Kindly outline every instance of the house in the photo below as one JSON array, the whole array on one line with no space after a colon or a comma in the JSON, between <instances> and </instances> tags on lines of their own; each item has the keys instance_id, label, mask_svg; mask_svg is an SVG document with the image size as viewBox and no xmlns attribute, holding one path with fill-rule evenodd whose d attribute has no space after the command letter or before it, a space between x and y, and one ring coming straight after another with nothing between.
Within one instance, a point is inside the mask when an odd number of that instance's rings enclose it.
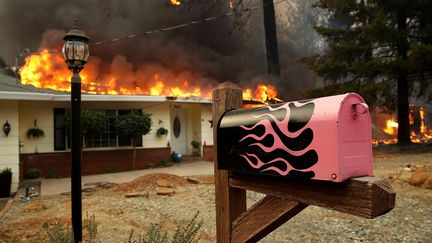
<instances>
[{"instance_id":1,"label":"house","mask_svg":"<svg viewBox=\"0 0 432 243\"><path fill-rule=\"evenodd\" d=\"M173 151L187 155L192 154L191 141L198 141L201 145L200 155L204 156L212 156L207 152L212 150L213 139L211 123L212 115L210 99L198 97L175 97L136 95L104 95L82 94L82 109L96 109L103 110L107 115L107 131L102 136L85 140L82 156L82 175L146 168L153 165L157 165L161 160L169 160ZM67 133L64 124L65 111L70 107L70 93L36 88L19 84L15 78L0 72L0 169L7 167L12 168L13 173L12 192L16 191L19 184L27 173L35 170L42 176L70 176L70 152ZM136 163L133 163L133 149L131 139L119 136L113 125L113 120L116 116L126 113L133 109L138 109L151 114L152 124L150 133L143 136L137 143ZM34 126L44 130L45 136L37 138L27 138L27 131ZM161 127L168 129L168 135L158 136L155 132ZM5 134L2 128L6 122L10 124L11 129L9 135Z\"/></svg>"}]
</instances>

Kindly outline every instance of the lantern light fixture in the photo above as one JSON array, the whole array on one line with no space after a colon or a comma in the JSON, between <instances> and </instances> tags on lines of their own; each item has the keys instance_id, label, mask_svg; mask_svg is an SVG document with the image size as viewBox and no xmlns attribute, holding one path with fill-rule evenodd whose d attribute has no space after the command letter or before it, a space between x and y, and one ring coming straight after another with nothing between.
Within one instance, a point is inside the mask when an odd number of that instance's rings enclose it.
<instances>
[{"instance_id":1,"label":"lantern light fixture","mask_svg":"<svg viewBox=\"0 0 432 243\"><path fill-rule=\"evenodd\" d=\"M65 42L62 49L62 54L64 59L67 64L69 69L74 73L79 73L83 68L89 57L89 49L88 42L90 39L85 33L78 28L77 24L77 20L75 18L75 24L73 28L65 35L63 39Z\"/></svg>"},{"instance_id":2,"label":"lantern light fixture","mask_svg":"<svg viewBox=\"0 0 432 243\"><path fill-rule=\"evenodd\" d=\"M8 136L11 130L11 125L9 124L7 120L6 121L3 126L3 131L6 136Z\"/></svg>"}]
</instances>

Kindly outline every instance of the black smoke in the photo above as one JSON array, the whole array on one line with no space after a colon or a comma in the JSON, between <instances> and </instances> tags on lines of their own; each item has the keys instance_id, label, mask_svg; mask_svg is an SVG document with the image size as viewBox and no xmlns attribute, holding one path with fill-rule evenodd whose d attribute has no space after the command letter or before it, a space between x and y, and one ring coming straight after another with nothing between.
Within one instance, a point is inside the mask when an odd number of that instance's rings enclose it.
<instances>
[{"instance_id":1,"label":"black smoke","mask_svg":"<svg viewBox=\"0 0 432 243\"><path fill-rule=\"evenodd\" d=\"M90 55L99 68L99 73L114 72L124 69L137 73L141 70L166 70L173 76L179 75L198 77L213 86L219 82L232 81L244 86L251 86L258 82L267 80L267 73L262 14L262 9L248 14L242 24L244 28L237 28L239 20L232 16L173 31L155 34L147 37L128 40L92 47ZM22 0L11 1L0 0L0 57L9 64L13 64L15 56L20 49L29 48L34 52L41 48L60 49L65 31L73 27L74 19L78 19L79 26L94 42L132 34L139 34L151 30L185 23L198 19L219 14L229 10L226 1L211 1L215 5L205 8L201 0L197 6L190 0L187 7L173 7L163 0L142 1L138 0L101 0L87 1L83 0L69 1L43 0L44 1ZM295 29L313 31L311 26L296 28L287 28L286 20L279 20L279 42L282 76L282 82L278 89L281 97L289 99L299 98L300 90L314 85L315 76L296 60L309 51L296 45L293 41L310 43L314 40L300 39ZM295 25L296 17L309 18L309 13L295 13L295 9L289 10L291 5L296 4L304 5L301 0L292 0L290 4L284 4L287 9L282 15L289 14L293 19L288 20L291 26ZM254 7L262 1L250 1ZM129 80L125 74L125 79L133 83L133 76ZM275 6L277 11L282 4ZM298 21L305 26L304 21Z\"/></svg>"}]
</instances>

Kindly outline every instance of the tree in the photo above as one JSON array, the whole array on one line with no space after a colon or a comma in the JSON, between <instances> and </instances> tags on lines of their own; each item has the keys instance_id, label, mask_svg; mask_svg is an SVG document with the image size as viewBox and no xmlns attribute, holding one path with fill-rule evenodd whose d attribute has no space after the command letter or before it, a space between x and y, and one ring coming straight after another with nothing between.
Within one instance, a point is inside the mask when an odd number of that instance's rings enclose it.
<instances>
[{"instance_id":1,"label":"tree","mask_svg":"<svg viewBox=\"0 0 432 243\"><path fill-rule=\"evenodd\" d=\"M106 113L102 110L96 109L83 109L81 112L81 134L86 142L88 138L101 136L106 131L108 126L107 121ZM70 131L71 115L68 109L65 115L65 127L67 131ZM85 148L85 141L83 144Z\"/></svg>"},{"instance_id":2,"label":"tree","mask_svg":"<svg viewBox=\"0 0 432 243\"><path fill-rule=\"evenodd\" d=\"M134 148L133 161L133 166L135 169L136 155L136 139L141 136L148 134L150 132L152 123L151 118L151 114L145 113L135 109L130 112L124 115L119 116L115 126L118 131L118 135L129 137L132 139L132 143Z\"/></svg>"},{"instance_id":3,"label":"tree","mask_svg":"<svg viewBox=\"0 0 432 243\"><path fill-rule=\"evenodd\" d=\"M421 96L428 96L425 87L430 85L432 69L432 10L432 1L428 0L411 1L407 0L318 0L316 6L327 11L330 17L326 24L322 24L315 27L316 31L325 38L328 44L328 48L326 52L303 58L303 62L325 80L329 87L320 90L328 93L328 89L337 91L353 89L349 91L361 91L371 98L373 103L380 104L393 110L397 110L399 127L398 132L398 144L410 144L409 109L409 97L416 93ZM420 88L414 89L415 84Z\"/></svg>"}]
</instances>

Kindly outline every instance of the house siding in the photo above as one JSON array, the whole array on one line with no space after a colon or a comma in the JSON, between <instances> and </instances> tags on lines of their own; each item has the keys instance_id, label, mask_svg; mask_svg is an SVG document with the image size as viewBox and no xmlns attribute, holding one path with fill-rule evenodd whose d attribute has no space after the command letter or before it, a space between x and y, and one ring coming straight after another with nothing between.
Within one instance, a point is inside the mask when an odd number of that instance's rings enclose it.
<instances>
[{"instance_id":1,"label":"house siding","mask_svg":"<svg viewBox=\"0 0 432 243\"><path fill-rule=\"evenodd\" d=\"M7 167L11 168L12 172L12 179L11 192L16 192L18 188L19 178L19 142L18 135L19 137L18 101L8 101L2 100L0 103L0 169L3 169ZM3 131L3 125L7 120L10 125L12 129L7 137Z\"/></svg>"}]
</instances>

